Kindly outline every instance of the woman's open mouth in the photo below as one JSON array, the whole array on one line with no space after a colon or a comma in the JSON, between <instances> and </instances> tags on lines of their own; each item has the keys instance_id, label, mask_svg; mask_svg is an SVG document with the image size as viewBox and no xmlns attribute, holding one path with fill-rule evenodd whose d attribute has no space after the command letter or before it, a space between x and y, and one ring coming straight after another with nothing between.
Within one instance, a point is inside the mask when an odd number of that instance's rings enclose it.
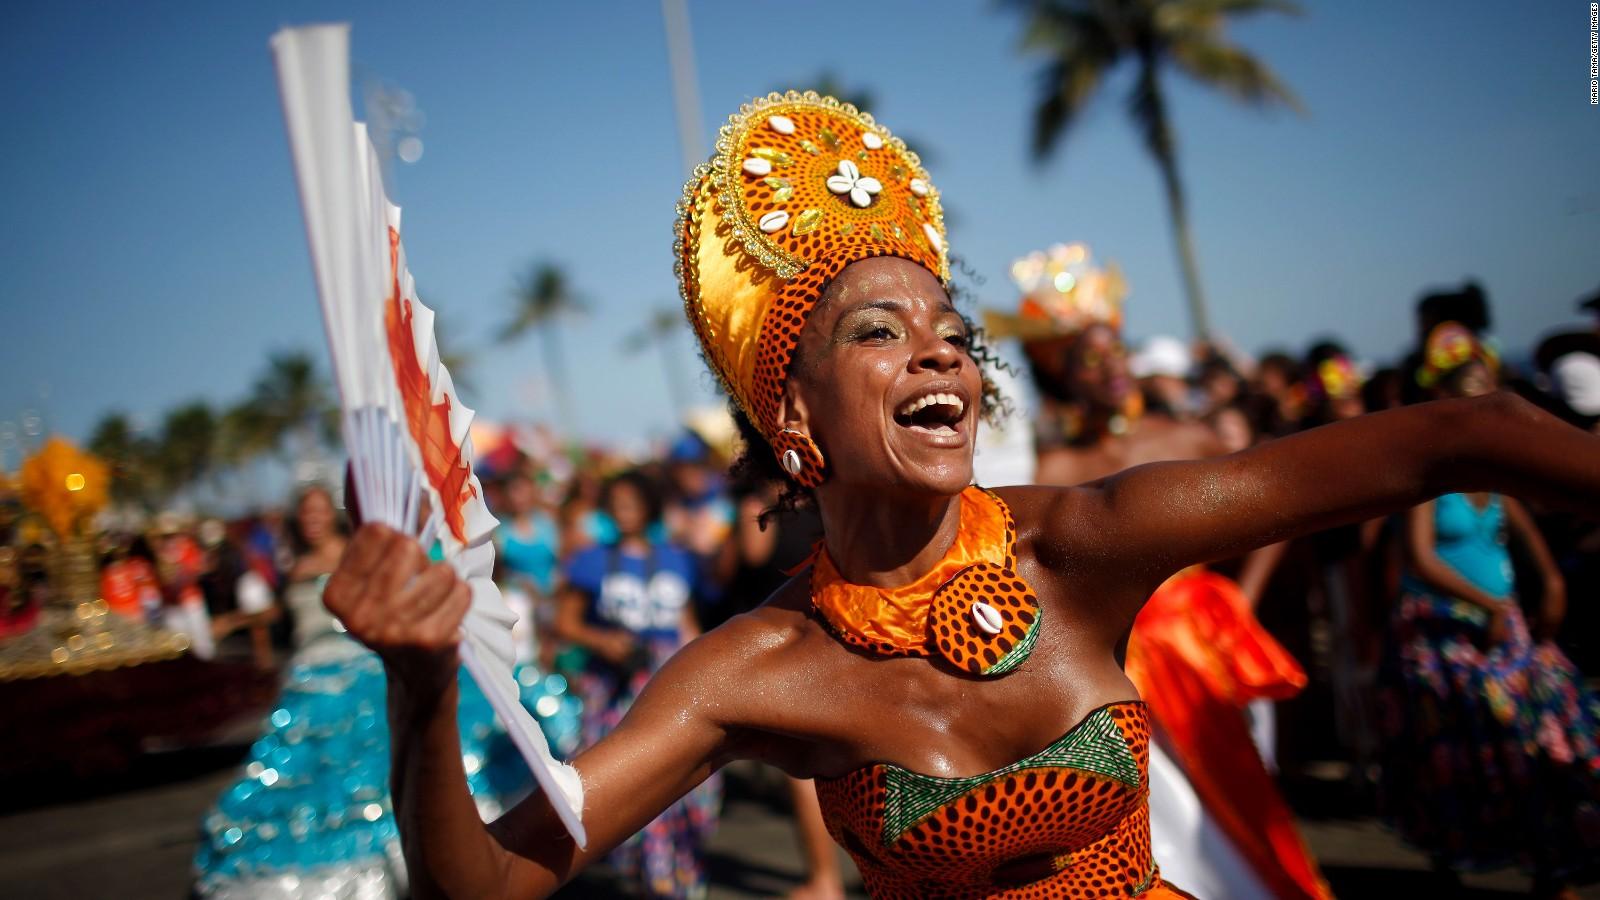
<instances>
[{"instance_id":1,"label":"woman's open mouth","mask_svg":"<svg viewBox=\"0 0 1600 900\"><path fill-rule=\"evenodd\" d=\"M895 413L894 418L897 424L919 433L942 437L953 437L959 434L967 403L954 393L931 391L904 403Z\"/></svg>"}]
</instances>

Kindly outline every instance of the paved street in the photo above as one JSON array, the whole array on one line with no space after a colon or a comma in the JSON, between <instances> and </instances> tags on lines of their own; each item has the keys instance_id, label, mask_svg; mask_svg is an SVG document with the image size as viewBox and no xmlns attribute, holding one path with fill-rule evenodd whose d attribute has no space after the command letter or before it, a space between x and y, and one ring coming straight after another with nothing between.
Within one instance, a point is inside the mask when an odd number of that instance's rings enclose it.
<instances>
[{"instance_id":1,"label":"paved street","mask_svg":"<svg viewBox=\"0 0 1600 900\"><path fill-rule=\"evenodd\" d=\"M233 762L241 751L224 749L155 758L138 777L113 785L78 785L77 791L92 795L0 814L0 893L8 898L82 900L89 898L180 898L186 895L197 822L205 807L234 775ZM711 897L726 899L778 896L799 881L801 873L796 839L780 807L767 799L782 793L756 770L739 770L730 779L730 798L710 856L714 884ZM1439 895L1421 857L1404 849L1371 819L1328 817L1302 820L1305 835L1341 897ZM1466 897L1491 898L1525 895L1529 881L1511 872L1466 878ZM1296 790L1297 802L1329 808L1339 806L1340 789L1336 782L1314 783ZM610 897L603 878L595 877L562 892L564 897ZM1592 888L1582 896L1600 899L1600 890Z\"/></svg>"}]
</instances>

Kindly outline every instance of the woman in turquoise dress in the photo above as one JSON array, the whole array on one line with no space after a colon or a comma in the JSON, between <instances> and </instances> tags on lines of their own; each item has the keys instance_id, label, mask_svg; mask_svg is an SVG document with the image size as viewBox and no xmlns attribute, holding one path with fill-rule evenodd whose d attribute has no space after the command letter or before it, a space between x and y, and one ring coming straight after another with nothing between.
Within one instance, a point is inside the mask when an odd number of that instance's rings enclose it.
<instances>
[{"instance_id":1,"label":"woman in turquoise dress","mask_svg":"<svg viewBox=\"0 0 1600 900\"><path fill-rule=\"evenodd\" d=\"M1410 511L1405 527L1409 565L1393 620L1390 651L1385 665L1384 728L1386 733L1383 793L1387 812L1405 838L1429 853L1442 874L1517 864L1534 874L1538 895L1561 896L1569 883L1590 878L1600 853L1600 699L1583 687L1580 674L1552 639L1566 607L1562 578L1530 515L1516 500L1499 494L1447 494ZM1419 380L1442 396L1472 396L1495 390L1494 358L1462 327L1448 322L1433 334ZM1544 584L1541 613L1531 631L1515 594L1516 580L1507 542L1515 537L1536 563Z\"/></svg>"},{"instance_id":2,"label":"woman in turquoise dress","mask_svg":"<svg viewBox=\"0 0 1600 900\"><path fill-rule=\"evenodd\" d=\"M194 865L196 895L209 898L383 898L405 896L405 873L388 791L390 756L384 672L375 654L347 636L321 602L322 588L344 549L332 498L324 488L307 489L297 501L294 528L301 547L284 598L294 624L294 650L279 701L264 723L264 733L251 747L240 778L225 790L202 820L202 834ZM480 814L492 818L529 792L528 770L496 721L488 702L462 670L458 719L463 760ZM572 752L577 742L579 704L560 675L544 676L525 665L517 671L523 703L536 714L557 756Z\"/></svg>"}]
</instances>

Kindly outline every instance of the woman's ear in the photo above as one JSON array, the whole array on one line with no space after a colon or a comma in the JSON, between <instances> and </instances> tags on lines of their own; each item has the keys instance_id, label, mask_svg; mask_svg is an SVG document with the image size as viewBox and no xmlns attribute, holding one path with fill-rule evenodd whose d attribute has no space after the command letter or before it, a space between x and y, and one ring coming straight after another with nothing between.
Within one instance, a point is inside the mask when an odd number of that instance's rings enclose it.
<instances>
[{"instance_id":1,"label":"woman's ear","mask_svg":"<svg viewBox=\"0 0 1600 900\"><path fill-rule=\"evenodd\" d=\"M809 408L795 385L795 379L791 378L786 381L780 415L779 429L793 430L809 436L811 432L809 425Z\"/></svg>"}]
</instances>

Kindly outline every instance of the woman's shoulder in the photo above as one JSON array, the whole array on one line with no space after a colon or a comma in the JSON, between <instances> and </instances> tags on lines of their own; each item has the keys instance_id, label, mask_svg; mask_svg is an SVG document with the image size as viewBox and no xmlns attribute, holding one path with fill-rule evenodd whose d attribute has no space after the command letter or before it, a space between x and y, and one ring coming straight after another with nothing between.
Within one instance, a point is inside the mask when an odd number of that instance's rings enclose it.
<instances>
[{"instance_id":1,"label":"woman's shoulder","mask_svg":"<svg viewBox=\"0 0 1600 900\"><path fill-rule=\"evenodd\" d=\"M1087 518L1092 512L1099 494L1098 483L1069 487L1046 485L1021 485L986 489L1004 503L1010 512L1019 544L1034 541L1042 535L1054 537L1069 536L1078 520Z\"/></svg>"},{"instance_id":2,"label":"woman's shoulder","mask_svg":"<svg viewBox=\"0 0 1600 900\"><path fill-rule=\"evenodd\" d=\"M693 641L669 663L678 669L678 676L698 681L709 679L725 684L738 684L743 687L738 693L757 697L765 686L792 682L796 673L814 670L819 654L829 653L828 643L836 644L810 612L808 576L795 576L755 609L736 615Z\"/></svg>"}]
</instances>

